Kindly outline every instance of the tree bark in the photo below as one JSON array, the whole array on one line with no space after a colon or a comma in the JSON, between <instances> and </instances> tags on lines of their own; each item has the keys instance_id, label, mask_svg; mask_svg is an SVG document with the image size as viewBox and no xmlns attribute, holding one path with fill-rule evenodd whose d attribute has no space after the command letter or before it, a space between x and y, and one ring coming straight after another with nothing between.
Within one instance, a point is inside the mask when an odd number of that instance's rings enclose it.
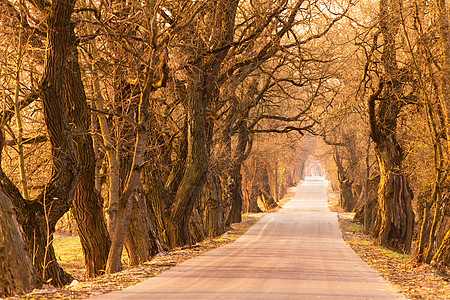
<instances>
[{"instance_id":1,"label":"tree bark","mask_svg":"<svg viewBox=\"0 0 450 300\"><path fill-rule=\"evenodd\" d=\"M134 266L139 265L151 259L156 254L165 250L164 246L161 242L161 237L158 229L156 225L157 224L153 207L147 202L149 202L144 192L143 188L139 188L138 192L133 200L133 206L129 224L125 240L125 245L129 258L129 265Z\"/></svg>"},{"instance_id":2,"label":"tree bark","mask_svg":"<svg viewBox=\"0 0 450 300\"><path fill-rule=\"evenodd\" d=\"M39 287L42 283L41 279L32 263L26 244L21 233L21 229L9 197L0 188L0 278L0 297L6 297L29 292L33 289Z\"/></svg>"},{"instance_id":3,"label":"tree bark","mask_svg":"<svg viewBox=\"0 0 450 300\"><path fill-rule=\"evenodd\" d=\"M10 197L5 191L4 180L5 176L0 164L0 297L6 297L29 292L33 289L42 286L42 279L35 269L22 233L21 227L18 221L17 211L12 204L13 202ZM2 130L0 130L0 156L3 148L4 139Z\"/></svg>"},{"instance_id":4,"label":"tree bark","mask_svg":"<svg viewBox=\"0 0 450 300\"><path fill-rule=\"evenodd\" d=\"M117 222L113 233L111 233L111 246L106 267L106 273L111 274L120 271L121 267L121 258L125 239L130 219L134 199L137 195L137 189L141 187L142 183L141 175L145 160L146 147L148 143L149 135L149 112L150 94L154 91L153 82L153 70L147 69L146 79L141 92L139 106L138 125L132 164L130 173L124 189L120 196L117 214Z\"/></svg>"},{"instance_id":5,"label":"tree bark","mask_svg":"<svg viewBox=\"0 0 450 300\"><path fill-rule=\"evenodd\" d=\"M442 211L442 206L443 198L439 191L435 191L437 192L435 196L436 197L436 201L434 204L434 212L432 221L429 229L428 238L428 244L426 248L423 253L423 255L424 261L428 263L432 261L433 255L436 239L436 232L438 229L438 223L440 223ZM426 233L424 232L420 232L424 234ZM423 246L421 245L419 244L419 246Z\"/></svg>"},{"instance_id":6,"label":"tree bark","mask_svg":"<svg viewBox=\"0 0 450 300\"><path fill-rule=\"evenodd\" d=\"M260 189L258 184L254 183L255 184L252 184L250 197L247 199L246 200L246 206L245 213L258 213L262 212L258 205L258 199L260 195Z\"/></svg>"},{"instance_id":7,"label":"tree bark","mask_svg":"<svg viewBox=\"0 0 450 300\"><path fill-rule=\"evenodd\" d=\"M191 62L187 67L187 91L186 108L188 115L188 149L185 173L176 194L171 208L168 229L168 235L171 246L178 246L190 243L189 228L189 222L195 202L199 199L207 177L207 172L209 165L209 155L211 144L211 134L213 126L212 120L207 118L207 110L218 96L218 90L217 81L222 62L225 58L229 48L225 47L233 40L235 20L238 0L221 0L209 3L210 7L205 10L204 22L205 31L200 31L201 35L195 37L194 41L199 51L193 55ZM217 48L222 50L209 54L205 58L203 51Z\"/></svg>"},{"instance_id":8,"label":"tree bark","mask_svg":"<svg viewBox=\"0 0 450 300\"><path fill-rule=\"evenodd\" d=\"M347 175L348 171L346 172L343 165L337 146L334 146L334 159L337 169L338 179L339 183L340 199L340 205L344 210L349 212L352 211L356 203L352 187L353 183L351 179Z\"/></svg>"},{"instance_id":9,"label":"tree bark","mask_svg":"<svg viewBox=\"0 0 450 300\"><path fill-rule=\"evenodd\" d=\"M444 129L446 134L447 148L446 150L450 149L450 130L449 126L450 122L450 83L449 79L450 71L450 62L449 29L448 12L446 0L435 0L436 7L437 21L439 28L440 48L442 53L441 58L441 69L439 73L439 95L440 107L442 110L445 123ZM450 230L447 231L436 253L433 256L433 247L436 241L436 237L437 223L441 216L441 209L443 200L443 196L438 189L436 197L438 199L434 205L435 210L433 220L428 234L429 238L428 245L424 253L426 262L435 261L440 266L450 267ZM440 169L443 165L442 160L438 162L437 172L438 172L436 188L440 189L443 182L439 181L441 173L444 168ZM439 153L442 157L442 145L439 143ZM448 168L448 159L446 163Z\"/></svg>"},{"instance_id":10,"label":"tree bark","mask_svg":"<svg viewBox=\"0 0 450 300\"><path fill-rule=\"evenodd\" d=\"M194 244L203 240L207 237L206 231L204 227L202 216L199 210L201 210L200 209L199 205L195 205L190 219L189 222L189 229L191 240L191 244Z\"/></svg>"},{"instance_id":11,"label":"tree bark","mask_svg":"<svg viewBox=\"0 0 450 300\"><path fill-rule=\"evenodd\" d=\"M118 150L114 148L114 143L112 137L105 114L98 114L98 120L104 145L106 149L106 155L108 159L108 183L109 189L107 207L106 211L107 217L107 226L110 236L114 231L116 223L120 191L120 177L119 173L120 169ZM100 83L94 66L92 66L93 80L93 87L94 93L93 102L97 110L104 110L103 98L101 92Z\"/></svg>"},{"instance_id":12,"label":"tree bark","mask_svg":"<svg viewBox=\"0 0 450 300\"><path fill-rule=\"evenodd\" d=\"M225 233L224 208L222 202L222 192L220 178L215 172L211 171L208 174L208 179L202 197L202 202L203 222L206 233L208 237L215 237Z\"/></svg>"},{"instance_id":13,"label":"tree bark","mask_svg":"<svg viewBox=\"0 0 450 300\"><path fill-rule=\"evenodd\" d=\"M169 242L166 230L166 225L168 217L168 214L172 199L171 195L165 187L159 169L155 168L153 157L147 153L146 160L150 162L146 167L144 167L142 176L143 186L148 202L148 206L153 212L155 216L155 221L162 239L164 248L169 248Z\"/></svg>"},{"instance_id":14,"label":"tree bark","mask_svg":"<svg viewBox=\"0 0 450 300\"><path fill-rule=\"evenodd\" d=\"M242 218L243 203L244 201L242 193L242 181L241 168L243 163L250 153L252 145L251 141L249 139L248 129L247 129L245 120L241 120L237 123L238 133L238 137L236 148L233 156L229 162L229 166L225 171L226 180L223 189L224 203L229 203L231 206L230 211L226 220L226 225L228 226L232 224L241 222ZM242 117L245 117L249 113L245 113Z\"/></svg>"},{"instance_id":15,"label":"tree bark","mask_svg":"<svg viewBox=\"0 0 450 300\"><path fill-rule=\"evenodd\" d=\"M213 126L206 119L206 109L210 100L208 95L203 95L203 88L206 84L204 81L204 75L200 72L193 70L196 75L191 75L197 79L191 81L187 108L189 117L188 126L188 150L185 174L177 191L171 210L168 232L169 242L171 246L181 246L191 243L189 232L189 221L195 202L200 196L206 180L207 169L209 164L209 149L210 143L207 136L207 126Z\"/></svg>"},{"instance_id":16,"label":"tree bark","mask_svg":"<svg viewBox=\"0 0 450 300\"><path fill-rule=\"evenodd\" d=\"M66 70L64 74L64 87L66 99L69 106L70 119L73 124L74 139L77 150L77 158L79 169L80 178L78 183L73 205L73 211L77 224L78 231L84 255L86 270L86 277L91 278L104 273L110 245L111 244L103 212L102 200L100 195L95 186L96 157L94 151L92 138L89 132L90 128L91 118L88 108L86 96L82 80L78 59L78 52L75 43L75 34L71 27L71 35L68 60Z\"/></svg>"},{"instance_id":17,"label":"tree bark","mask_svg":"<svg viewBox=\"0 0 450 300\"><path fill-rule=\"evenodd\" d=\"M264 207L265 212L266 211L270 211L278 207L278 206L273 197L271 193L271 190L269 181L269 177L267 167L267 165L263 165L262 167L261 165L260 176L261 174L260 181L260 199Z\"/></svg>"},{"instance_id":18,"label":"tree bark","mask_svg":"<svg viewBox=\"0 0 450 300\"><path fill-rule=\"evenodd\" d=\"M408 253L410 251L414 224L414 215L411 203L413 197L406 176L391 169L389 172L381 171L380 185L378 190L379 212L381 219L381 227L378 233L376 242L382 245L386 245Z\"/></svg>"},{"instance_id":19,"label":"tree bark","mask_svg":"<svg viewBox=\"0 0 450 300\"><path fill-rule=\"evenodd\" d=\"M22 224L29 250L33 258L35 267L45 280L56 286L64 286L72 280L71 276L63 271L58 265L52 244L56 222L71 208L78 180L78 174L75 149L73 143L73 139L68 119L68 110L64 101L63 80L67 58L68 40L70 33L70 20L75 0L55 0L49 9L47 16L47 37L46 60L41 81L42 91L41 96L43 105L44 117L52 152L52 176L41 194L31 202L27 202L19 195L15 195L15 201L24 203L16 203L15 206L22 209L23 218Z\"/></svg>"},{"instance_id":20,"label":"tree bark","mask_svg":"<svg viewBox=\"0 0 450 300\"><path fill-rule=\"evenodd\" d=\"M245 213L257 213L262 212L258 205L258 199L260 198L261 192L260 184L259 180L259 167L258 158L256 157L254 161L253 174L253 178L251 184L251 192L249 197L246 201Z\"/></svg>"},{"instance_id":21,"label":"tree bark","mask_svg":"<svg viewBox=\"0 0 450 300\"><path fill-rule=\"evenodd\" d=\"M400 22L399 17L402 3L397 1L380 0L380 29L383 39L382 63L384 70L384 77L380 78L378 89L369 97L369 113L371 136L375 144L375 153L378 161L380 172L380 182L378 192L379 212L381 223L378 231L374 233L378 244L390 246L401 251L410 252L414 223L414 215L411 203L413 197L408 180L402 169L403 156L401 147L396 138L397 119L401 109L401 96L403 85L397 64L396 51L396 38ZM376 100L380 100L378 106L374 105Z\"/></svg>"},{"instance_id":22,"label":"tree bark","mask_svg":"<svg viewBox=\"0 0 450 300\"><path fill-rule=\"evenodd\" d=\"M378 208L377 193L377 188L379 185L379 177L377 176L367 180L366 189L366 198L364 210L364 233L369 234L374 228L377 215Z\"/></svg>"},{"instance_id":23,"label":"tree bark","mask_svg":"<svg viewBox=\"0 0 450 300\"><path fill-rule=\"evenodd\" d=\"M442 266L449 267L450 265L450 228L446 233L442 242L438 250L432 259L438 266Z\"/></svg>"}]
</instances>

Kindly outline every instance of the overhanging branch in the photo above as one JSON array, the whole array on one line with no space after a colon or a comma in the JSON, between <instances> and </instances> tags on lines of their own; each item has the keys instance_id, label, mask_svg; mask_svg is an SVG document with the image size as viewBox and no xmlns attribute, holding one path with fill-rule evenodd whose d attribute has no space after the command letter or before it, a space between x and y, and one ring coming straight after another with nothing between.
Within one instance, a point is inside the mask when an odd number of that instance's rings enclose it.
<instances>
[{"instance_id":1,"label":"overhanging branch","mask_svg":"<svg viewBox=\"0 0 450 300\"><path fill-rule=\"evenodd\" d=\"M313 129L314 124L311 124L303 127L301 127L287 126L281 129L255 129L250 132L255 133L282 133L297 132L302 135L304 135L304 131L305 132L313 133L312 127Z\"/></svg>"}]
</instances>

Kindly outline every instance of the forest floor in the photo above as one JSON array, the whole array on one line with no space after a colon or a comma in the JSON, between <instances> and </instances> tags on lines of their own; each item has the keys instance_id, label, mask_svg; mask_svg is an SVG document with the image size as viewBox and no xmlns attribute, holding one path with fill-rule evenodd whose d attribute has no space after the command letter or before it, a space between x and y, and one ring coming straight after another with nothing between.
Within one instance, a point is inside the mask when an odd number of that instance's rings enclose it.
<instances>
[{"instance_id":1,"label":"forest floor","mask_svg":"<svg viewBox=\"0 0 450 300\"><path fill-rule=\"evenodd\" d=\"M432 266L427 264L423 264L419 266L413 266L411 256L398 253L374 244L375 240L371 237L364 234L362 225L352 221L354 214L344 212L338 206L338 195L334 193L329 193L329 202L331 210L338 212L340 225L344 240L355 252L373 268L379 272L386 280L400 292L410 299L450 299L450 277L442 273Z\"/></svg>"}]
</instances>

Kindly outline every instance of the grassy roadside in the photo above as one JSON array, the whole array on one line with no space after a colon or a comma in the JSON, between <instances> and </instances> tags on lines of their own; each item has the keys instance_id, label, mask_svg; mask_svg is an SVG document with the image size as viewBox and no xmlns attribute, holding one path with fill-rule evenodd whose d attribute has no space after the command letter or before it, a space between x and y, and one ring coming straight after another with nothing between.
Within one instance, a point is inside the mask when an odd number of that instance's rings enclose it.
<instances>
[{"instance_id":1,"label":"grassy roadside","mask_svg":"<svg viewBox=\"0 0 450 300\"><path fill-rule=\"evenodd\" d=\"M353 214L342 212L337 205L337 195L329 192L329 198L330 208L339 213L339 222L344 240L355 252L373 268L379 272L385 279L399 291L410 299L450 299L450 289L449 278L440 275L437 269L431 266L426 264L416 267L411 266L411 256L398 253L374 244L374 239L364 234L362 226L352 221Z\"/></svg>"}]
</instances>

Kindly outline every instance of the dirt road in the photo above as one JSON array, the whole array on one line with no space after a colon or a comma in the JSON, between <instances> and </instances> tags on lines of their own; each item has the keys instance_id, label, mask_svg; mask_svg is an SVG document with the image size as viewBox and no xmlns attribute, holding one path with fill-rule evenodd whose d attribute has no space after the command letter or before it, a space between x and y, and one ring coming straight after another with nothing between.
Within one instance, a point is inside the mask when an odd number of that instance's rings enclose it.
<instances>
[{"instance_id":1,"label":"dirt road","mask_svg":"<svg viewBox=\"0 0 450 300\"><path fill-rule=\"evenodd\" d=\"M285 299L405 299L402 295L395 293L391 287L347 246L342 239L337 220L337 214L329 211L327 204L326 181L311 177L299 187L294 198L283 207L279 212L270 214L264 217L245 234L232 244L213 250L173 268L140 284L121 291L101 296L95 299Z\"/></svg>"}]
</instances>

